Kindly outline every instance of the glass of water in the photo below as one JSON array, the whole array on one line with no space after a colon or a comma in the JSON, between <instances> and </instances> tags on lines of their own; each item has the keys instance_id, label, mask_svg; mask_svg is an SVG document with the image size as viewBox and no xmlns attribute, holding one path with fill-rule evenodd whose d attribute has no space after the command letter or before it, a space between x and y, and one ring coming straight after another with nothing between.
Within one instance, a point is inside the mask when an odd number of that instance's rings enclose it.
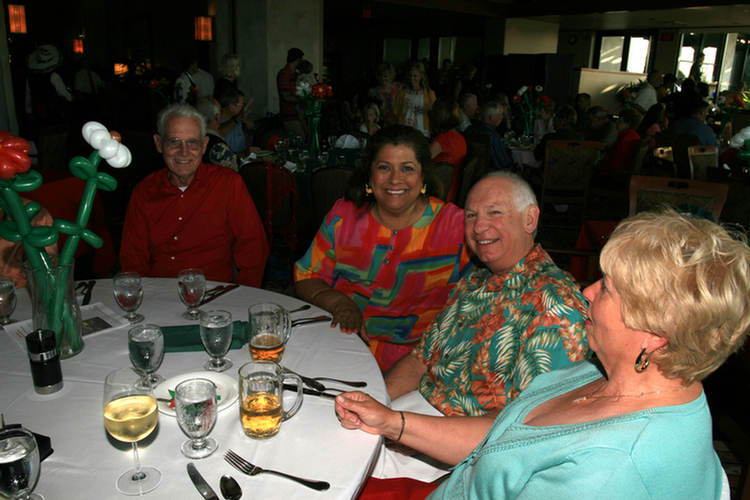
<instances>
[{"instance_id":1,"label":"glass of water","mask_svg":"<svg viewBox=\"0 0 750 500\"><path fill-rule=\"evenodd\" d=\"M126 313L125 318L132 324L140 322L145 319L144 315L135 312L141 304L143 296L142 283L141 277L138 273L132 272L123 272L116 275L113 279L113 292L117 303Z\"/></svg>"},{"instance_id":2,"label":"glass of water","mask_svg":"<svg viewBox=\"0 0 750 500\"><path fill-rule=\"evenodd\" d=\"M150 384L154 387L164 381L164 377L155 373L163 361L164 353L164 340L162 330L158 325L144 324L130 329L128 333L128 347L130 359L133 366L147 373Z\"/></svg>"},{"instance_id":3,"label":"glass of water","mask_svg":"<svg viewBox=\"0 0 750 500\"><path fill-rule=\"evenodd\" d=\"M321 149L318 154L318 159L321 167L326 165L328 161L329 157L329 152Z\"/></svg>"},{"instance_id":4,"label":"glass of water","mask_svg":"<svg viewBox=\"0 0 750 500\"><path fill-rule=\"evenodd\" d=\"M206 289L206 282L204 274L201 269L192 268L183 270L178 273L178 291L181 301L188 307L188 311L182 314L182 318L187 320L196 321L200 319L200 312L197 308L203 299Z\"/></svg>"},{"instance_id":5,"label":"glass of water","mask_svg":"<svg viewBox=\"0 0 750 500\"><path fill-rule=\"evenodd\" d=\"M10 317L13 313L15 309L17 299L15 286L12 278L5 276L0 276L0 325L6 325L12 323L13 321Z\"/></svg>"},{"instance_id":6,"label":"glass of water","mask_svg":"<svg viewBox=\"0 0 750 500\"><path fill-rule=\"evenodd\" d=\"M5 428L0 431L0 494L12 500L30 499L35 500L44 500L41 495L31 493L37 484L40 470L40 460L38 448L33 434L24 428Z\"/></svg>"},{"instance_id":7,"label":"glass of water","mask_svg":"<svg viewBox=\"0 0 750 500\"><path fill-rule=\"evenodd\" d=\"M230 312L222 310L213 310L206 312L200 312L200 334L201 340L206 350L212 358L203 365L205 370L220 372L226 371L234 365L229 359L224 358L231 345L233 337L233 329L232 316Z\"/></svg>"},{"instance_id":8,"label":"glass of water","mask_svg":"<svg viewBox=\"0 0 750 500\"><path fill-rule=\"evenodd\" d=\"M175 387L175 408L178 424L182 430L190 439L181 446L182 454L189 458L198 459L207 457L218 449L218 444L215 439L208 437L216 422L217 416L217 408L216 387L210 380L197 378L184 381Z\"/></svg>"}]
</instances>

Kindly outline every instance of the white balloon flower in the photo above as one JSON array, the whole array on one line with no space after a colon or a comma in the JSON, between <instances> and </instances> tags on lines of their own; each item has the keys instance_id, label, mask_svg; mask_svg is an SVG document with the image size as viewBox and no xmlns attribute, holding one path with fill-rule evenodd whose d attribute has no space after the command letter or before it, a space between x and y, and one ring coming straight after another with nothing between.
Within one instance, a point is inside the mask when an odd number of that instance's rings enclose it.
<instances>
[{"instance_id":1,"label":"white balloon flower","mask_svg":"<svg viewBox=\"0 0 750 500\"><path fill-rule=\"evenodd\" d=\"M84 124L82 128L82 133L83 137L93 148L98 150L100 157L106 160L113 168L125 168L132 162L132 155L127 147L112 137L108 129L99 122L91 121Z\"/></svg>"}]
</instances>

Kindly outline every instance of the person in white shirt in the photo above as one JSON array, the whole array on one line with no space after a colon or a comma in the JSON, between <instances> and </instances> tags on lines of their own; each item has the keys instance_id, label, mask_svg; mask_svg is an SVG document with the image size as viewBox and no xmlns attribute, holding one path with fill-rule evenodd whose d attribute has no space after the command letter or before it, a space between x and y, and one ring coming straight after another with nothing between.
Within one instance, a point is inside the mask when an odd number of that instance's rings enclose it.
<instances>
[{"instance_id":1,"label":"person in white shirt","mask_svg":"<svg viewBox=\"0 0 750 500\"><path fill-rule=\"evenodd\" d=\"M663 74L658 70L652 70L647 77L647 84L642 87L637 93L636 99L631 106L645 116L649 108L658 102L657 93L656 89L662 86L663 80Z\"/></svg>"},{"instance_id":2,"label":"person in white shirt","mask_svg":"<svg viewBox=\"0 0 750 500\"><path fill-rule=\"evenodd\" d=\"M473 94L467 93L460 96L459 105L463 116L463 120L460 125L455 129L459 132L464 132L471 124L471 120L476 114L478 107L478 103L477 96Z\"/></svg>"}]
</instances>

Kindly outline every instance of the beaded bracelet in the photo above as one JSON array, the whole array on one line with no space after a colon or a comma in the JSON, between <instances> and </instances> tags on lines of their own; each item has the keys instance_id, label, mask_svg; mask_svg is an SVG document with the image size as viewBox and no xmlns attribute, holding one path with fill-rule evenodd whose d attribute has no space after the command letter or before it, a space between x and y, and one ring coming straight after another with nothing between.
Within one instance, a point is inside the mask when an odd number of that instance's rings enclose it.
<instances>
[{"instance_id":1,"label":"beaded bracelet","mask_svg":"<svg viewBox=\"0 0 750 500\"><path fill-rule=\"evenodd\" d=\"M395 442L399 442L403 434L405 426L405 419L403 411L400 411L401 419L401 429L398 437Z\"/></svg>"}]
</instances>

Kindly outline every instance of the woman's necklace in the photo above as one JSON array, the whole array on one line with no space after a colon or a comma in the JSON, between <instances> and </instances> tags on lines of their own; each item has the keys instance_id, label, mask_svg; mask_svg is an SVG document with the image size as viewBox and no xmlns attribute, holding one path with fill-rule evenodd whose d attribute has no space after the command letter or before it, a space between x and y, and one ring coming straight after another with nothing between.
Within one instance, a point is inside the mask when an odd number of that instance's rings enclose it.
<instances>
[{"instance_id":1,"label":"woman's necklace","mask_svg":"<svg viewBox=\"0 0 750 500\"><path fill-rule=\"evenodd\" d=\"M624 394L610 395L592 396L593 394L604 386L607 380L605 380L588 394L582 397L571 400L575 404L589 399L612 398L628 397L637 398L641 398L647 395L677 392L687 389L687 386L684 386L679 389L668 390L664 390L648 392L644 392L637 394Z\"/></svg>"}]
</instances>

